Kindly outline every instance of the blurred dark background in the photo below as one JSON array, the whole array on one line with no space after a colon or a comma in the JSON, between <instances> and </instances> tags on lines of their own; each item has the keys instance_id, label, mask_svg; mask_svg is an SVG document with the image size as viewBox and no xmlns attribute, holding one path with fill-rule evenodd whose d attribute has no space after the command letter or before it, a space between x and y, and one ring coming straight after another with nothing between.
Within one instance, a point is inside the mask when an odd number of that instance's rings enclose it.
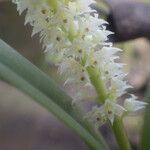
<instances>
[{"instance_id":1,"label":"blurred dark background","mask_svg":"<svg viewBox=\"0 0 150 150\"><path fill-rule=\"evenodd\" d=\"M79 137L55 118L54 116L38 105L29 97L13 87L0 80L0 150L71 150L89 150ZM142 6L141 10L149 5L150 9L150 0L145 1L119 0L121 1L113 0L107 0L104 2L98 0L98 5L96 8L103 17L108 20L110 24L108 28L117 34L110 37L111 40L115 42L115 46L119 47L124 50L120 55L121 56L121 60L127 64L125 71L129 72L128 78L131 85L133 85L135 90L133 92L138 94L143 99L150 75L150 41L149 43L150 32L148 33L149 28L146 29L149 23L148 21L144 22L147 26L143 24L142 28L138 27L134 32L132 32L136 24L136 20L127 22L127 27L126 22L122 22L123 19L127 21L130 15L131 20L134 20L134 15L128 14L124 12L121 16L117 15L124 11L121 11L122 6L125 6L124 2L128 7L132 1L132 5L135 6L135 13L137 8ZM46 62L44 54L38 40L38 36L31 37L32 28L28 25L24 27L24 14L20 17L16 10L16 6L9 1L0 0L0 38L5 41L13 47L20 53L53 78L60 84L62 83L61 77L57 76L55 67L49 63ZM125 118L125 125L131 142L134 149L136 149L140 133L143 120L142 118L143 114L141 111L138 115ZM106 126L101 129L107 140L108 140L112 150L116 150L115 141L111 134L111 132ZM150 15L149 10L147 9L149 13L145 14L145 18L150 21L150 18L146 17ZM125 12L129 12L127 7ZM142 33L146 31L146 34Z\"/></svg>"}]
</instances>

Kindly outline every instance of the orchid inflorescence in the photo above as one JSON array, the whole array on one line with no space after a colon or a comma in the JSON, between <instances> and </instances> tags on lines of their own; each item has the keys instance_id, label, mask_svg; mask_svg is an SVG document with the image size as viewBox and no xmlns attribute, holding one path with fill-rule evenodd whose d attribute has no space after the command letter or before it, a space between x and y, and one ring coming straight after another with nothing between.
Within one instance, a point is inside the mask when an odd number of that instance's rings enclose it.
<instances>
[{"instance_id":1,"label":"orchid inflorescence","mask_svg":"<svg viewBox=\"0 0 150 150\"><path fill-rule=\"evenodd\" d=\"M127 89L132 87L125 80L126 74L122 70L124 64L118 62L119 57L115 54L121 50L112 46L112 43L108 42L108 35L112 34L110 31L106 30L106 26L107 22L102 19L100 19L96 11L91 9L90 5L96 2L93 0L12 0L17 6L18 10L20 14L26 10L25 24L29 23L33 27L33 31L32 35L39 33L40 38L43 44L45 52L56 58L57 57L55 64L58 66L58 70L60 74L64 75L65 79L65 84L75 83L77 89L73 97L73 103L76 103L80 100L85 100L89 98L91 93L87 91L87 86L92 93L96 93L96 98L98 105L94 106L86 115L85 117L92 121L95 124L99 125L103 123L108 120L113 124L115 116L121 117L129 112L136 111L140 109L145 107L146 103L136 100L138 99L134 95L130 95L130 98L125 99L124 104L121 106L118 102L118 98L125 94Z\"/></svg>"}]
</instances>

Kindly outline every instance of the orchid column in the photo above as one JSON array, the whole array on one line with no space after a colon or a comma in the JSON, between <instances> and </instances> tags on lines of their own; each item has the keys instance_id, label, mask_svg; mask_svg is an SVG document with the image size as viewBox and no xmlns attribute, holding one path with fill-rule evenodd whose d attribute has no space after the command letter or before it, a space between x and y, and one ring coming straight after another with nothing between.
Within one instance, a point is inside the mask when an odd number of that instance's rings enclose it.
<instances>
[{"instance_id":1,"label":"orchid column","mask_svg":"<svg viewBox=\"0 0 150 150\"><path fill-rule=\"evenodd\" d=\"M32 35L39 33L40 38L43 43L43 47L45 51L52 56L57 57L55 63L58 67L59 73L64 75L66 79L64 85L72 83L76 84L76 90L73 97L73 103L78 103L79 100L85 100L90 98L90 94L87 90L87 86L97 97L92 100L96 100L98 105L93 107L91 111L86 114L85 118L90 120L95 128L99 127L99 126L107 121L109 122L113 129L121 149L127 150L131 149L122 126L122 117L129 112L135 111L140 109L144 107L147 103L137 101L135 96L131 95L130 98L126 99L123 106L119 105L117 102L119 97L126 93L126 89L131 87L124 79L126 75L122 70L123 64L119 63L115 60L120 59L115 54L121 50L113 47L112 48L112 43L107 42L108 40L108 35L112 33L108 31L105 28L106 21L98 18L97 12L91 9L89 5L96 2L93 0L13 0L13 2L17 4L20 15L25 9L27 11L26 15L25 24L29 23L33 27L33 31Z\"/></svg>"}]
</instances>

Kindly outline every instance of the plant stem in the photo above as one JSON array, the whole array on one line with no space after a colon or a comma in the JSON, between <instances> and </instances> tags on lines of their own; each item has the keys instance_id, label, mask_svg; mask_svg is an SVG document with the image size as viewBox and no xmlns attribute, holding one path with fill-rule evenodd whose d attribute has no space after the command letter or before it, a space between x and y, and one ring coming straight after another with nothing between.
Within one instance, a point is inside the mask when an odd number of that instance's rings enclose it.
<instances>
[{"instance_id":1,"label":"plant stem","mask_svg":"<svg viewBox=\"0 0 150 150\"><path fill-rule=\"evenodd\" d=\"M111 126L113 131L115 135L117 141L120 148L120 150L131 150L131 147L128 139L123 125L122 118L120 118L116 116L114 120L113 126L112 124Z\"/></svg>"},{"instance_id":2,"label":"plant stem","mask_svg":"<svg viewBox=\"0 0 150 150\"><path fill-rule=\"evenodd\" d=\"M104 103L107 98L107 93L104 85L102 80L100 80L100 74L98 70L94 67L90 66L92 67L87 67L87 71L90 77L91 82L95 88L96 91L98 95L98 99L99 99L101 103Z\"/></svg>"},{"instance_id":3,"label":"plant stem","mask_svg":"<svg viewBox=\"0 0 150 150\"><path fill-rule=\"evenodd\" d=\"M111 127L113 131L119 147L120 149L121 150L131 150L130 144L127 137L125 130L123 126L122 118L120 118L116 116L115 117L113 124L113 126L110 122ZM108 94L102 80L101 79L100 74L96 68L91 66L92 67L87 67L87 71L90 77L91 82L95 88L95 89L98 94L98 98L101 103L104 103L107 98L108 98Z\"/></svg>"},{"instance_id":4,"label":"plant stem","mask_svg":"<svg viewBox=\"0 0 150 150\"><path fill-rule=\"evenodd\" d=\"M57 7L57 0L49 0L47 1L51 8L55 11L56 11Z\"/></svg>"}]
</instances>

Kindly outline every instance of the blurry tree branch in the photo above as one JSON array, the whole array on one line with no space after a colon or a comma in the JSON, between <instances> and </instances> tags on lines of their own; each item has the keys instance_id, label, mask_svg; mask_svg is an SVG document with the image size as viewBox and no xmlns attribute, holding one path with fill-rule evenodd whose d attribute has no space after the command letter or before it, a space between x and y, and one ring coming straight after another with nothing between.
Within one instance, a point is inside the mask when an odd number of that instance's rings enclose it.
<instances>
[{"instance_id":1,"label":"blurry tree branch","mask_svg":"<svg viewBox=\"0 0 150 150\"><path fill-rule=\"evenodd\" d=\"M108 25L109 30L113 31L115 34L110 36L111 40L115 42L125 41L128 40L140 37L145 37L149 39L150 39L150 4L142 2L133 1L129 0L105 0L108 5L110 9L109 15L107 16L107 20L109 23L109 27Z\"/></svg>"}]
</instances>

